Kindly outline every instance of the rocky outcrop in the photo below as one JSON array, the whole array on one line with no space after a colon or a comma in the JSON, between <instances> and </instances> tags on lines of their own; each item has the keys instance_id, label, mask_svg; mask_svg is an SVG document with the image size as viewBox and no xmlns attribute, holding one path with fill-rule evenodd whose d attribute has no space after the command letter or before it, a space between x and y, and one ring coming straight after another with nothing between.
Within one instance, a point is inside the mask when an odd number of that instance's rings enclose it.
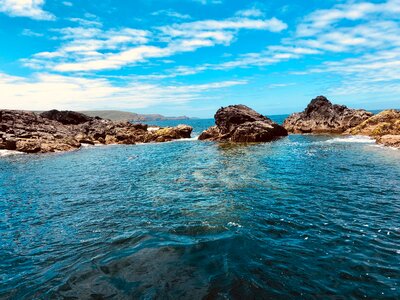
<instances>
[{"instance_id":1,"label":"rocky outcrop","mask_svg":"<svg viewBox=\"0 0 400 300\"><path fill-rule=\"evenodd\" d=\"M66 151L78 149L82 143L95 144L128 144L170 141L176 139L189 138L192 130L191 126L181 125L174 127L161 128L153 131L147 131L147 125L141 124L132 124L128 122L115 122L103 119L89 117L79 113L67 111L61 112L55 110L43 113L39 115L32 112L5 110L0 110L0 149L15 150L28 153Z\"/></svg>"},{"instance_id":2,"label":"rocky outcrop","mask_svg":"<svg viewBox=\"0 0 400 300\"><path fill-rule=\"evenodd\" d=\"M342 105L334 105L325 96L319 96L312 100L304 111L299 113L295 113L291 115L284 121L283 125L289 133L317 133L315 134L330 133L339 134L344 132L349 129L358 125L372 116L373 114L364 110L360 110L350 109Z\"/></svg>"},{"instance_id":3,"label":"rocky outcrop","mask_svg":"<svg viewBox=\"0 0 400 300\"><path fill-rule=\"evenodd\" d=\"M40 114L41 117L57 121L65 125L72 125L82 124L86 122L88 122L94 119L95 119L84 114L72 111L67 111L49 110L51 111L47 111ZM101 118L96 118L99 119Z\"/></svg>"},{"instance_id":4,"label":"rocky outcrop","mask_svg":"<svg viewBox=\"0 0 400 300\"><path fill-rule=\"evenodd\" d=\"M373 137L376 139L377 143L382 144L388 146L400 148L400 110L386 110L379 113L366 120L357 126L346 131L346 134L359 135L365 135Z\"/></svg>"},{"instance_id":5,"label":"rocky outcrop","mask_svg":"<svg viewBox=\"0 0 400 300\"><path fill-rule=\"evenodd\" d=\"M361 123L355 127L350 129L346 132L347 134L358 135L378 136L389 135L395 135L400 134L400 110L385 110L373 116Z\"/></svg>"},{"instance_id":6,"label":"rocky outcrop","mask_svg":"<svg viewBox=\"0 0 400 300\"><path fill-rule=\"evenodd\" d=\"M400 134L398 135L385 135L377 137L376 138L376 142L385 146L390 147L396 148L400 149Z\"/></svg>"},{"instance_id":7,"label":"rocky outcrop","mask_svg":"<svg viewBox=\"0 0 400 300\"><path fill-rule=\"evenodd\" d=\"M214 117L216 126L211 127L205 131L199 136L199 140L227 141L230 142L267 142L283 136L287 136L287 131L281 126L264 116L244 105L234 105L226 107L220 108L216 113Z\"/></svg>"}]
</instances>

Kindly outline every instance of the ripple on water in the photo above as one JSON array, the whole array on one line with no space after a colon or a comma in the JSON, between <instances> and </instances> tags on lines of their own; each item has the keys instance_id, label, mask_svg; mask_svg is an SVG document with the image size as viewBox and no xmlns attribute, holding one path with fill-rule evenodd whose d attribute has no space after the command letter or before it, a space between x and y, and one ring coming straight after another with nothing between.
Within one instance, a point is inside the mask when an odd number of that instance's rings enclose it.
<instances>
[{"instance_id":1,"label":"ripple on water","mask_svg":"<svg viewBox=\"0 0 400 300\"><path fill-rule=\"evenodd\" d=\"M0 162L0 267L0 298L195 298L326 298L346 295L346 298L395 298L399 296L400 260L400 152L376 147L366 141L337 138L293 135L273 143L254 145L232 145L191 141L133 146L89 147L75 152L52 155L20 155L1 157Z\"/></svg>"}]
</instances>

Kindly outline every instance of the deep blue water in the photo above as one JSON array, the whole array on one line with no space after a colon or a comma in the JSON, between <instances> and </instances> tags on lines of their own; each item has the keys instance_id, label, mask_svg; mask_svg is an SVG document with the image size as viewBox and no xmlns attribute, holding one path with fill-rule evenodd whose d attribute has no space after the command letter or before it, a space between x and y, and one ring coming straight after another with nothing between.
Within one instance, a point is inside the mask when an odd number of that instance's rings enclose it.
<instances>
[{"instance_id":1,"label":"deep blue water","mask_svg":"<svg viewBox=\"0 0 400 300\"><path fill-rule=\"evenodd\" d=\"M43 155L21 155L0 157L0 299L60 299L64 298L103 299L254 299L330 299L397 299L400 294L400 151L378 147L364 139L329 136L308 136L292 135L272 143L249 145L229 145L191 140L157 144L88 147L75 152ZM192 120L196 133L210 125L213 120Z\"/></svg>"}]
</instances>

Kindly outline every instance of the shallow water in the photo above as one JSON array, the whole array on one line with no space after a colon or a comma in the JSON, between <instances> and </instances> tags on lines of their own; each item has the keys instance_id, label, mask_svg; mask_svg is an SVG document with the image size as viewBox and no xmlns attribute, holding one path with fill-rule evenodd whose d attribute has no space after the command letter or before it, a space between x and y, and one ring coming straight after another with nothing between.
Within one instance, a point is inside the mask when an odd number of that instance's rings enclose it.
<instances>
[{"instance_id":1,"label":"shallow water","mask_svg":"<svg viewBox=\"0 0 400 300\"><path fill-rule=\"evenodd\" d=\"M0 157L0 298L106 298L110 299L141 298L149 299L204 298L237 299L258 298L288 299L309 298L399 298L400 291L400 151L379 147L366 138L293 135L272 143L236 146L192 140L145 145L86 147L76 152L44 155L13 155ZM194 120L195 135L212 121Z\"/></svg>"}]
</instances>

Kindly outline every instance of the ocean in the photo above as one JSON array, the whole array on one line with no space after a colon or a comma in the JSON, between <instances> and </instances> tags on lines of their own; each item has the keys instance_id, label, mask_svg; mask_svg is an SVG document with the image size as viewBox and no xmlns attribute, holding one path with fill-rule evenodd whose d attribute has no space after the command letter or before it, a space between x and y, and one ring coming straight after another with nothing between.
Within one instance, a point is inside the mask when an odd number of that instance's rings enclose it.
<instances>
[{"instance_id":1,"label":"ocean","mask_svg":"<svg viewBox=\"0 0 400 300\"><path fill-rule=\"evenodd\" d=\"M9 155L3 151L0 160L0 299L298 299L361 299L398 299L400 295L400 151L375 145L371 139L362 137L291 135L271 143L232 145L190 139L158 144L93 146L69 153ZM213 120L152 122L156 125L174 125L183 122L195 127L193 137L212 124ZM281 122L285 116L274 116L275 120Z\"/></svg>"}]
</instances>

